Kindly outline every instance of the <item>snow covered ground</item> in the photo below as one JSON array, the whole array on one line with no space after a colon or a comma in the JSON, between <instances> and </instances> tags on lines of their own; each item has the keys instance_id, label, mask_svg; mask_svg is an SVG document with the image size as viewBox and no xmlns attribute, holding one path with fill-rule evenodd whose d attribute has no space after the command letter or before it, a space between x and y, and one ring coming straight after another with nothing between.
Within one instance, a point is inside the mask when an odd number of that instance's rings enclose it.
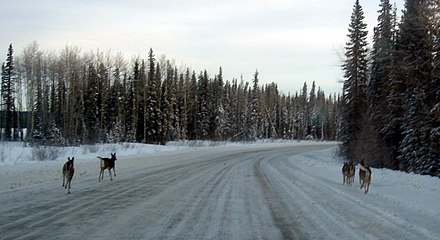
<instances>
[{"instance_id":1,"label":"snow covered ground","mask_svg":"<svg viewBox=\"0 0 440 240\"><path fill-rule=\"evenodd\" d=\"M97 156L110 157L110 153L117 152L117 156L121 158L137 156L159 156L171 153L190 151L196 149L188 144L182 143L174 143L169 146L138 144L134 143L106 144L88 145L76 147L42 147L37 149L29 147L23 147L23 143L11 142L0 142L0 191L8 189L14 189L18 187L23 187L55 180L61 180L61 171L62 165L66 162L68 157L75 157L75 161L76 171L75 176L81 175L95 174L99 166ZM121 166L119 161L117 166L130 167L139 163L137 162L124 162Z\"/></svg>"},{"instance_id":2,"label":"snow covered ground","mask_svg":"<svg viewBox=\"0 0 440 240\"><path fill-rule=\"evenodd\" d=\"M68 157L75 157L76 174L81 176L97 173L99 166L97 156L110 157L110 153L117 153L118 159L130 158L130 161L118 161L117 168L134 168L138 165L153 164L157 164L157 161L152 162L151 159L157 159L161 161L161 156L183 153L205 149L211 149L214 147L247 148L260 147L265 145L288 144L303 145L316 144L312 142L303 142L279 140L264 140L256 142L222 142L200 141L187 141L171 142L165 146L163 145L156 145L132 143L108 144L85 145L76 147L43 147L39 148L25 147L23 143L17 142L0 142L0 191L10 189L57 180L62 180L61 175L61 171L62 165L66 162ZM140 156L144 156L151 160L146 163Z\"/></svg>"},{"instance_id":3,"label":"snow covered ground","mask_svg":"<svg viewBox=\"0 0 440 240\"><path fill-rule=\"evenodd\" d=\"M122 144L67 148L54 153L53 161L39 161L31 149L10 143L0 146L0 239L236 239L437 239L440 234L440 179L382 169L373 169L371 190L366 195L360 189L357 175L353 186L342 185L341 169L343 160L337 156L337 143L309 142L279 142L252 144L231 144L196 143L192 142L161 146L134 144ZM109 156L111 152L117 152L116 176L111 183L106 172L103 182L98 183L99 164L96 155ZM61 185L61 168L68 156L75 156L75 173L70 196Z\"/></svg>"}]
</instances>

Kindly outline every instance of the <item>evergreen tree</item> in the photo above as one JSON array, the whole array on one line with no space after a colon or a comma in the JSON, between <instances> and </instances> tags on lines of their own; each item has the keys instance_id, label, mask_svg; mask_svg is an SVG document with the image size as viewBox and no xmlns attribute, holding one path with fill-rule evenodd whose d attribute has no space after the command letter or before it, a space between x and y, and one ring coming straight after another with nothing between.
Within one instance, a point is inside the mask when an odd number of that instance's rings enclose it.
<instances>
[{"instance_id":1,"label":"evergreen tree","mask_svg":"<svg viewBox=\"0 0 440 240\"><path fill-rule=\"evenodd\" d=\"M429 145L425 143L429 140L429 124L425 124L429 122L429 115L426 114L428 110L424 100L425 98L423 90L418 88L411 92L414 94L407 99L404 107L406 111L405 114L405 119L403 135L404 137L400 145L400 154L401 166L404 167L407 171L425 174L429 174L430 158L429 149Z\"/></svg>"},{"instance_id":2,"label":"evergreen tree","mask_svg":"<svg viewBox=\"0 0 440 240\"><path fill-rule=\"evenodd\" d=\"M393 11L389 0L381 0L378 21L378 25L374 30L374 34L372 54L372 62L370 79L367 90L368 94L368 102L369 106L370 122L373 126L372 131L375 131L370 135L378 137L372 140L371 148L375 149L374 154L370 163L374 166L383 167L390 161L389 150L386 146L381 133L381 129L386 123L386 111L383 110L387 108L386 100L390 90L391 75L394 62L393 59L395 44L395 10Z\"/></svg>"},{"instance_id":3,"label":"evergreen tree","mask_svg":"<svg viewBox=\"0 0 440 240\"><path fill-rule=\"evenodd\" d=\"M145 68L143 61L140 64L140 60L137 58L134 63L133 69L133 73L132 80L133 78L134 100L134 106L136 117L135 122L136 120L136 131L135 136L136 142L144 142L145 120L145 92L144 94L146 84L145 81L146 79L142 76Z\"/></svg>"},{"instance_id":4,"label":"evergreen tree","mask_svg":"<svg viewBox=\"0 0 440 240\"><path fill-rule=\"evenodd\" d=\"M149 70L148 73L148 82L146 96L146 115L145 119L146 123L146 143L158 143L161 132L160 105L160 98L161 76L161 70L159 64L156 64L155 57L151 48L149 52L148 63Z\"/></svg>"},{"instance_id":5,"label":"evergreen tree","mask_svg":"<svg viewBox=\"0 0 440 240\"><path fill-rule=\"evenodd\" d=\"M189 139L192 140L198 139L199 134L200 130L200 126L198 124L198 117L199 99L198 88L196 74L195 72L192 72L191 77L189 81L188 92L189 97L188 98L188 130L187 128Z\"/></svg>"},{"instance_id":6,"label":"evergreen tree","mask_svg":"<svg viewBox=\"0 0 440 240\"><path fill-rule=\"evenodd\" d=\"M263 93L260 101L261 117L260 117L263 136L267 139L278 138L279 126L279 102L278 87L275 83L271 83L266 85L261 92Z\"/></svg>"},{"instance_id":7,"label":"evergreen tree","mask_svg":"<svg viewBox=\"0 0 440 240\"><path fill-rule=\"evenodd\" d=\"M312 137L314 139L318 138L317 137L317 128L316 124L317 116L316 107L317 103L316 88L315 81L313 81L307 106L307 135Z\"/></svg>"},{"instance_id":8,"label":"evergreen tree","mask_svg":"<svg viewBox=\"0 0 440 240\"><path fill-rule=\"evenodd\" d=\"M125 124L125 141L132 142L134 142L136 138L135 132L136 130L136 123L134 120L136 119L135 98L135 94L134 85L133 81L131 77L128 77L125 84L126 85L125 104L124 102L125 108L124 120Z\"/></svg>"},{"instance_id":9,"label":"evergreen tree","mask_svg":"<svg viewBox=\"0 0 440 240\"><path fill-rule=\"evenodd\" d=\"M119 116L120 102L119 103L120 96L119 92L121 87L120 84L119 76L115 76L114 85L110 86L109 95L107 99L106 110L105 109L106 115L106 126L105 124L106 132L106 138L108 142L113 142L113 143L121 141L121 125Z\"/></svg>"},{"instance_id":10,"label":"evergreen tree","mask_svg":"<svg viewBox=\"0 0 440 240\"><path fill-rule=\"evenodd\" d=\"M305 139L307 135L307 126L309 114L307 112L307 104L308 100L307 93L307 84L308 83L304 82L301 95L300 94L299 101L300 109L297 118L298 118L299 126L298 133L299 131L299 139Z\"/></svg>"},{"instance_id":11,"label":"evergreen tree","mask_svg":"<svg viewBox=\"0 0 440 240\"><path fill-rule=\"evenodd\" d=\"M430 157L425 149L429 144L426 131L431 128L431 122L424 118L429 115L429 107L430 101L427 95L432 91L431 86L431 77L433 70L433 54L434 46L433 39L427 18L429 20L428 1L406 0L406 8L400 26L400 34L397 41L397 68L401 71L396 73L396 81L403 82L404 88L398 88L404 100L402 122L402 137L399 148L399 168L403 170L421 172L420 167L424 169L420 164L425 163ZM420 155L415 156L407 153L407 149L412 149L419 152ZM417 129L421 126L413 123L425 124L427 129ZM412 110L414 106L418 106L417 111ZM407 141L409 137L412 141Z\"/></svg>"},{"instance_id":12,"label":"evergreen tree","mask_svg":"<svg viewBox=\"0 0 440 240\"><path fill-rule=\"evenodd\" d=\"M1 92L3 102L2 103L2 109L4 113L4 118L0 120L4 123L4 130L2 138L7 141L11 140L15 140L14 136L16 135L14 129L17 127L15 114L15 99L14 94L15 92L14 83L16 75L15 76L15 71L13 55L13 49L12 44L10 44L8 50L6 61L2 66Z\"/></svg>"},{"instance_id":13,"label":"evergreen tree","mask_svg":"<svg viewBox=\"0 0 440 240\"><path fill-rule=\"evenodd\" d=\"M169 141L172 140L175 134L174 130L175 118L175 108L176 102L175 91L175 87L174 80L175 82L174 71L172 66L168 61L167 68L167 74L162 85L162 93L161 108L162 132L160 138L160 143L164 144Z\"/></svg>"},{"instance_id":14,"label":"evergreen tree","mask_svg":"<svg viewBox=\"0 0 440 240\"><path fill-rule=\"evenodd\" d=\"M86 134L85 137L85 143L89 144L93 144L98 141L99 125L98 101L99 101L99 78L95 68L93 64L89 64L88 70L87 81L87 87L85 92L84 101L84 117Z\"/></svg>"},{"instance_id":15,"label":"evergreen tree","mask_svg":"<svg viewBox=\"0 0 440 240\"><path fill-rule=\"evenodd\" d=\"M208 139L211 120L209 105L209 78L206 70L199 73L198 82L198 105L197 123L200 130L198 138L205 140Z\"/></svg>"},{"instance_id":16,"label":"evergreen tree","mask_svg":"<svg viewBox=\"0 0 440 240\"><path fill-rule=\"evenodd\" d=\"M231 91L232 91L230 82L226 81L224 88L223 105L222 103L223 108L223 112L222 114L224 119L223 120L223 133L224 135L222 139L226 139L228 140L234 135L233 128L233 121L234 117L232 109L233 109L233 104L234 104L231 99Z\"/></svg>"},{"instance_id":17,"label":"evergreen tree","mask_svg":"<svg viewBox=\"0 0 440 240\"><path fill-rule=\"evenodd\" d=\"M125 132L124 123L124 118L125 110L124 101L126 96L125 95L124 85L121 81L121 71L120 66L115 66L113 75L114 79L114 82L111 88L110 103L107 105L109 109L108 111L113 113L111 116L112 121L111 126L108 127L109 131L109 138L111 142L124 142L124 130Z\"/></svg>"},{"instance_id":18,"label":"evergreen tree","mask_svg":"<svg viewBox=\"0 0 440 240\"><path fill-rule=\"evenodd\" d=\"M372 54L372 63L370 79L368 87L368 98L372 117L375 123L381 126L383 122L381 114L383 106L387 91L387 87L391 76L391 72L393 65L393 61L392 57L394 53L395 39L395 35L393 22L395 22L393 13L392 12L392 7L388 0L381 0L378 21L378 25L374 30L374 34Z\"/></svg>"},{"instance_id":19,"label":"evergreen tree","mask_svg":"<svg viewBox=\"0 0 440 240\"><path fill-rule=\"evenodd\" d=\"M251 139L258 139L261 135L260 131L259 131L261 122L261 118L260 97L260 92L258 83L259 81L258 76L258 72L257 69L254 75L253 84L253 85L250 104L251 102L250 113L250 118L251 136L250 134Z\"/></svg>"},{"instance_id":20,"label":"evergreen tree","mask_svg":"<svg viewBox=\"0 0 440 240\"><path fill-rule=\"evenodd\" d=\"M364 157L364 152L358 148L359 141L362 141L363 136L357 135L364 126L366 105L366 86L368 78L367 71L367 55L368 51L366 38L368 33L366 29L367 26L364 22L364 12L358 0L356 0L350 22L349 27L349 40L345 48L345 60L343 66L345 80L344 83L344 109L342 115L343 119L342 134L342 151L348 159L353 160L360 157Z\"/></svg>"},{"instance_id":21,"label":"evergreen tree","mask_svg":"<svg viewBox=\"0 0 440 240\"><path fill-rule=\"evenodd\" d=\"M213 105L213 114L212 118L213 128L213 140L220 140L224 138L227 134L228 129L226 126L227 116L225 110L225 104L226 106L225 99L224 88L222 68L220 66L218 75L215 77L213 85L213 92L212 97L214 98Z\"/></svg>"},{"instance_id":22,"label":"evergreen tree","mask_svg":"<svg viewBox=\"0 0 440 240\"><path fill-rule=\"evenodd\" d=\"M179 140L188 138L188 91L187 89L189 85L190 78L190 74L189 69L187 69L185 74L180 74L177 90L176 96L177 104L177 115L178 121L177 119L178 128L177 126L178 131L178 135L177 137Z\"/></svg>"},{"instance_id":23,"label":"evergreen tree","mask_svg":"<svg viewBox=\"0 0 440 240\"><path fill-rule=\"evenodd\" d=\"M432 161L428 169L431 175L440 177L440 87L438 83L440 82L440 17L438 14L433 17L432 22L434 38L434 53L433 68L434 66L431 82L429 89L431 89L428 93L427 99L431 101L428 105L430 106L430 116L432 124L430 132L430 137L429 146L431 153L430 153ZM432 4L432 9L440 9L440 2L436 1Z\"/></svg>"}]
</instances>

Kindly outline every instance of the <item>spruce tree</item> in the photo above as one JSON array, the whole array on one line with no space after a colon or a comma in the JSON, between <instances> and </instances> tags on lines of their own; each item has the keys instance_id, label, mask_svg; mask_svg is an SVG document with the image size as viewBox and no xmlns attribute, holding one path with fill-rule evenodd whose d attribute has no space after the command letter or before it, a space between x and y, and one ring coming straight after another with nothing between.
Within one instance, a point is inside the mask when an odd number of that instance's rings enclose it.
<instances>
[{"instance_id":1,"label":"spruce tree","mask_svg":"<svg viewBox=\"0 0 440 240\"><path fill-rule=\"evenodd\" d=\"M144 66L143 61L141 64L139 59L137 58L134 63L133 68L133 73L132 80L133 78L134 100L134 104L135 114L136 118L134 120L136 123L136 131L135 136L136 142L144 142L145 116L145 112L144 114L145 106L145 99L144 92L146 83L142 81L142 74Z\"/></svg>"},{"instance_id":2,"label":"spruce tree","mask_svg":"<svg viewBox=\"0 0 440 240\"><path fill-rule=\"evenodd\" d=\"M259 138L261 134L260 130L261 118L260 94L259 85L258 70L256 70L254 76L253 81L253 85L251 97L250 120L251 136L250 134L251 139L255 139L254 140Z\"/></svg>"},{"instance_id":3,"label":"spruce tree","mask_svg":"<svg viewBox=\"0 0 440 240\"><path fill-rule=\"evenodd\" d=\"M429 174L430 173L428 169L430 165L429 145L426 143L429 139L429 121L428 108L424 102L425 96L423 90L417 87L412 93L412 95L407 98L404 105L405 113L405 119L403 135L403 139L401 143L400 153L401 165L406 171L425 174Z\"/></svg>"},{"instance_id":4,"label":"spruce tree","mask_svg":"<svg viewBox=\"0 0 440 240\"><path fill-rule=\"evenodd\" d=\"M175 134L174 130L175 118L175 107L176 103L175 90L175 79L174 75L175 73L172 65L167 61L167 74L162 85L162 92L161 97L162 95L161 106L161 118L162 132L160 136L160 141L162 145L171 140L172 141Z\"/></svg>"},{"instance_id":5,"label":"spruce tree","mask_svg":"<svg viewBox=\"0 0 440 240\"><path fill-rule=\"evenodd\" d=\"M194 140L198 139L199 134L200 130L200 125L198 125L198 116L199 98L197 80L196 73L193 71L190 78L188 85L188 126L187 130L189 138L189 140Z\"/></svg>"},{"instance_id":6,"label":"spruce tree","mask_svg":"<svg viewBox=\"0 0 440 240\"><path fill-rule=\"evenodd\" d=\"M200 132L198 138L205 140L209 138L210 121L211 119L209 105L209 78L206 70L199 73L198 80L198 102L197 123L199 127Z\"/></svg>"},{"instance_id":7,"label":"spruce tree","mask_svg":"<svg viewBox=\"0 0 440 240\"><path fill-rule=\"evenodd\" d=\"M440 15L437 14L432 20L432 24L434 37L435 40L434 45L434 56L433 65L434 67L430 87L431 91L429 92L427 97L430 101L429 105L431 109L430 110L431 125L429 147L430 149L432 161L428 169L431 175L440 177L440 85L438 84L440 81ZM439 10L440 8L440 2L435 0L432 4L432 8Z\"/></svg>"},{"instance_id":8,"label":"spruce tree","mask_svg":"<svg viewBox=\"0 0 440 240\"><path fill-rule=\"evenodd\" d=\"M366 100L366 86L368 78L367 71L367 55L368 51L367 46L367 26L364 22L364 14L363 9L358 0L356 0L350 22L349 27L348 41L345 48L345 60L343 65L344 75L344 107L342 115L343 119L342 132L342 151L348 159L353 160L360 157L361 153L358 148L359 141L362 141L362 136L357 135L363 126L365 120Z\"/></svg>"},{"instance_id":9,"label":"spruce tree","mask_svg":"<svg viewBox=\"0 0 440 240\"><path fill-rule=\"evenodd\" d=\"M425 117L429 115L430 105L431 100L427 97L433 89L430 89L433 70L433 55L434 45L432 33L428 22L429 16L429 1L407 0L405 6L405 10L400 27L400 34L397 41L397 66L400 71L396 74L397 81L403 82L405 88L398 88L405 103L403 109L401 117L402 121L402 138L399 145L399 167L403 170L419 173L423 171L429 163L424 163L430 158L429 153L426 148L429 144L429 140L427 135L432 123ZM419 155L408 154L408 148L418 152ZM417 111L414 111L414 106L418 107ZM420 124L423 124L424 128L420 129Z\"/></svg>"},{"instance_id":10,"label":"spruce tree","mask_svg":"<svg viewBox=\"0 0 440 240\"><path fill-rule=\"evenodd\" d=\"M158 143L161 132L160 96L161 78L161 71L160 66L156 61L155 56L152 49L150 49L148 57L148 82L146 92L146 115L145 119L146 123L146 143Z\"/></svg>"},{"instance_id":11,"label":"spruce tree","mask_svg":"<svg viewBox=\"0 0 440 240\"><path fill-rule=\"evenodd\" d=\"M97 85L98 89L97 96L97 108L98 130L98 138L100 142L106 142L106 127L109 123L109 118L110 114L106 111L108 102L109 93L110 85L109 80L108 71L106 67L103 62L99 62L97 70Z\"/></svg>"},{"instance_id":12,"label":"spruce tree","mask_svg":"<svg viewBox=\"0 0 440 240\"><path fill-rule=\"evenodd\" d=\"M307 112L308 95L307 88L308 90L307 84L305 81L304 83L301 94L298 99L299 101L299 115L297 116L299 124L298 129L298 135L299 139L305 139L307 135L307 130L308 116L309 116Z\"/></svg>"},{"instance_id":13,"label":"spruce tree","mask_svg":"<svg viewBox=\"0 0 440 240\"><path fill-rule=\"evenodd\" d=\"M384 121L383 119L385 100L389 89L388 87L391 76L391 72L393 65L393 61L392 57L394 53L395 39L395 35L393 23L394 21L394 16L392 11L392 7L388 0L381 0L378 21L378 25L374 30L374 34L372 54L372 63L370 79L368 86L368 100L371 117L377 128L383 125Z\"/></svg>"},{"instance_id":14,"label":"spruce tree","mask_svg":"<svg viewBox=\"0 0 440 240\"><path fill-rule=\"evenodd\" d=\"M12 44L10 44L8 50L6 61L2 66L1 92L3 102L1 106L4 114L2 121L4 125L4 132L2 138L8 141L13 139L14 134L13 130L16 126L15 119L15 99L14 95L15 91L14 86L14 81L16 76L15 71L13 55L13 49Z\"/></svg>"},{"instance_id":15,"label":"spruce tree","mask_svg":"<svg viewBox=\"0 0 440 240\"><path fill-rule=\"evenodd\" d=\"M392 157L389 153L390 151L385 144L381 131L386 122L387 106L386 100L390 90L391 75L394 64L393 60L395 44L395 15L389 0L381 0L377 26L374 30L374 37L373 42L371 72L367 91L368 95L369 113L370 117L369 121L373 126L371 130L375 132L371 134L371 147L375 149L375 156L371 157L376 161L369 163L375 166L381 167L385 166L392 167L389 163Z\"/></svg>"},{"instance_id":16,"label":"spruce tree","mask_svg":"<svg viewBox=\"0 0 440 240\"><path fill-rule=\"evenodd\" d=\"M125 85L124 83L126 91L124 101L125 99L124 106L124 116L125 132L124 137L125 141L130 142L134 142L136 138L135 134L136 128L136 123L134 120L136 119L137 113L135 107L135 96L134 83L131 77L127 77L129 78L127 79L126 75L124 79Z\"/></svg>"},{"instance_id":17,"label":"spruce tree","mask_svg":"<svg viewBox=\"0 0 440 240\"><path fill-rule=\"evenodd\" d=\"M213 140L221 140L225 136L227 131L226 124L227 117L225 113L225 103L223 76L222 69L220 66L218 75L215 76L214 81L212 85L213 91L212 96L214 101L213 102L212 112L213 112L212 118L213 128Z\"/></svg>"},{"instance_id":18,"label":"spruce tree","mask_svg":"<svg viewBox=\"0 0 440 240\"><path fill-rule=\"evenodd\" d=\"M99 78L95 68L93 64L89 64L88 70L87 81L87 86L84 98L84 117L86 134L85 137L85 143L90 144L98 143L97 142L99 138L99 122L100 122L98 109L99 103Z\"/></svg>"},{"instance_id":19,"label":"spruce tree","mask_svg":"<svg viewBox=\"0 0 440 240\"><path fill-rule=\"evenodd\" d=\"M188 124L188 93L187 89L189 85L189 81L190 77L189 69L187 69L185 74L181 73L179 77L179 81L177 87L176 97L177 105L177 114L176 112L177 118L177 132L178 136L176 137L180 140L189 138L188 137L188 130L187 132Z\"/></svg>"},{"instance_id":20,"label":"spruce tree","mask_svg":"<svg viewBox=\"0 0 440 240\"><path fill-rule=\"evenodd\" d=\"M313 137L313 139L316 139L317 135L316 129L317 131L316 120L317 116L316 109L317 101L316 88L315 81L313 81L312 86L310 91L310 95L308 99L307 108L307 135Z\"/></svg>"}]
</instances>

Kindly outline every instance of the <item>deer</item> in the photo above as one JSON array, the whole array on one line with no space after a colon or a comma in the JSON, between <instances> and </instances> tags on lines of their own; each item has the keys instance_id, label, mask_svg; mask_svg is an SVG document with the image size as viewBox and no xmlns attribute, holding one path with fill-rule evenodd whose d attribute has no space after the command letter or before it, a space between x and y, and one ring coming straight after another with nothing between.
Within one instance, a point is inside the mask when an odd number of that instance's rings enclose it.
<instances>
[{"instance_id":1,"label":"deer","mask_svg":"<svg viewBox=\"0 0 440 240\"><path fill-rule=\"evenodd\" d=\"M115 161L117 160L116 155L116 151L113 155L113 153L111 153L111 158L103 157L98 156L97 158L101 159L100 168L100 172L98 178L98 182L101 180L103 180L104 174L104 170L107 169L108 169L110 177L110 180L113 181L111 171L111 169L113 169L113 173L116 178L115 167Z\"/></svg>"},{"instance_id":2,"label":"deer","mask_svg":"<svg viewBox=\"0 0 440 240\"><path fill-rule=\"evenodd\" d=\"M361 189L364 188L364 192L365 194L367 193L369 189L369 185L371 184L371 176L372 172L370 167L366 167L363 159L359 163L359 169L360 187Z\"/></svg>"},{"instance_id":3,"label":"deer","mask_svg":"<svg viewBox=\"0 0 440 240\"><path fill-rule=\"evenodd\" d=\"M354 163L351 161L349 162L345 162L342 168L343 180L343 184L346 184L350 186L354 181L355 169Z\"/></svg>"},{"instance_id":4,"label":"deer","mask_svg":"<svg viewBox=\"0 0 440 240\"><path fill-rule=\"evenodd\" d=\"M71 183L74 173L74 157L71 158L71 160L69 156L67 161L63 166L62 170L63 178L63 182L62 186L69 191L66 193L70 194Z\"/></svg>"}]
</instances>

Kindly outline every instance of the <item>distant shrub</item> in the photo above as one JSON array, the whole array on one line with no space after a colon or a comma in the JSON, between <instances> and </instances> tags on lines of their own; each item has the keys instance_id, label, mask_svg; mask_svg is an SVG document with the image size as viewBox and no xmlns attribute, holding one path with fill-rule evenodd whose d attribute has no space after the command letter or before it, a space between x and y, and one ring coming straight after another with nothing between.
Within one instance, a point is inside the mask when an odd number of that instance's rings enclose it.
<instances>
[{"instance_id":1,"label":"distant shrub","mask_svg":"<svg viewBox=\"0 0 440 240\"><path fill-rule=\"evenodd\" d=\"M98 145L94 144L95 145L84 145L83 148L83 154L92 153L96 153L100 150L99 149Z\"/></svg>"},{"instance_id":2,"label":"distant shrub","mask_svg":"<svg viewBox=\"0 0 440 240\"><path fill-rule=\"evenodd\" d=\"M33 147L32 150L32 161L46 161L48 160L53 161L57 159L60 155L61 151L59 147L45 146L40 146L36 147Z\"/></svg>"}]
</instances>

